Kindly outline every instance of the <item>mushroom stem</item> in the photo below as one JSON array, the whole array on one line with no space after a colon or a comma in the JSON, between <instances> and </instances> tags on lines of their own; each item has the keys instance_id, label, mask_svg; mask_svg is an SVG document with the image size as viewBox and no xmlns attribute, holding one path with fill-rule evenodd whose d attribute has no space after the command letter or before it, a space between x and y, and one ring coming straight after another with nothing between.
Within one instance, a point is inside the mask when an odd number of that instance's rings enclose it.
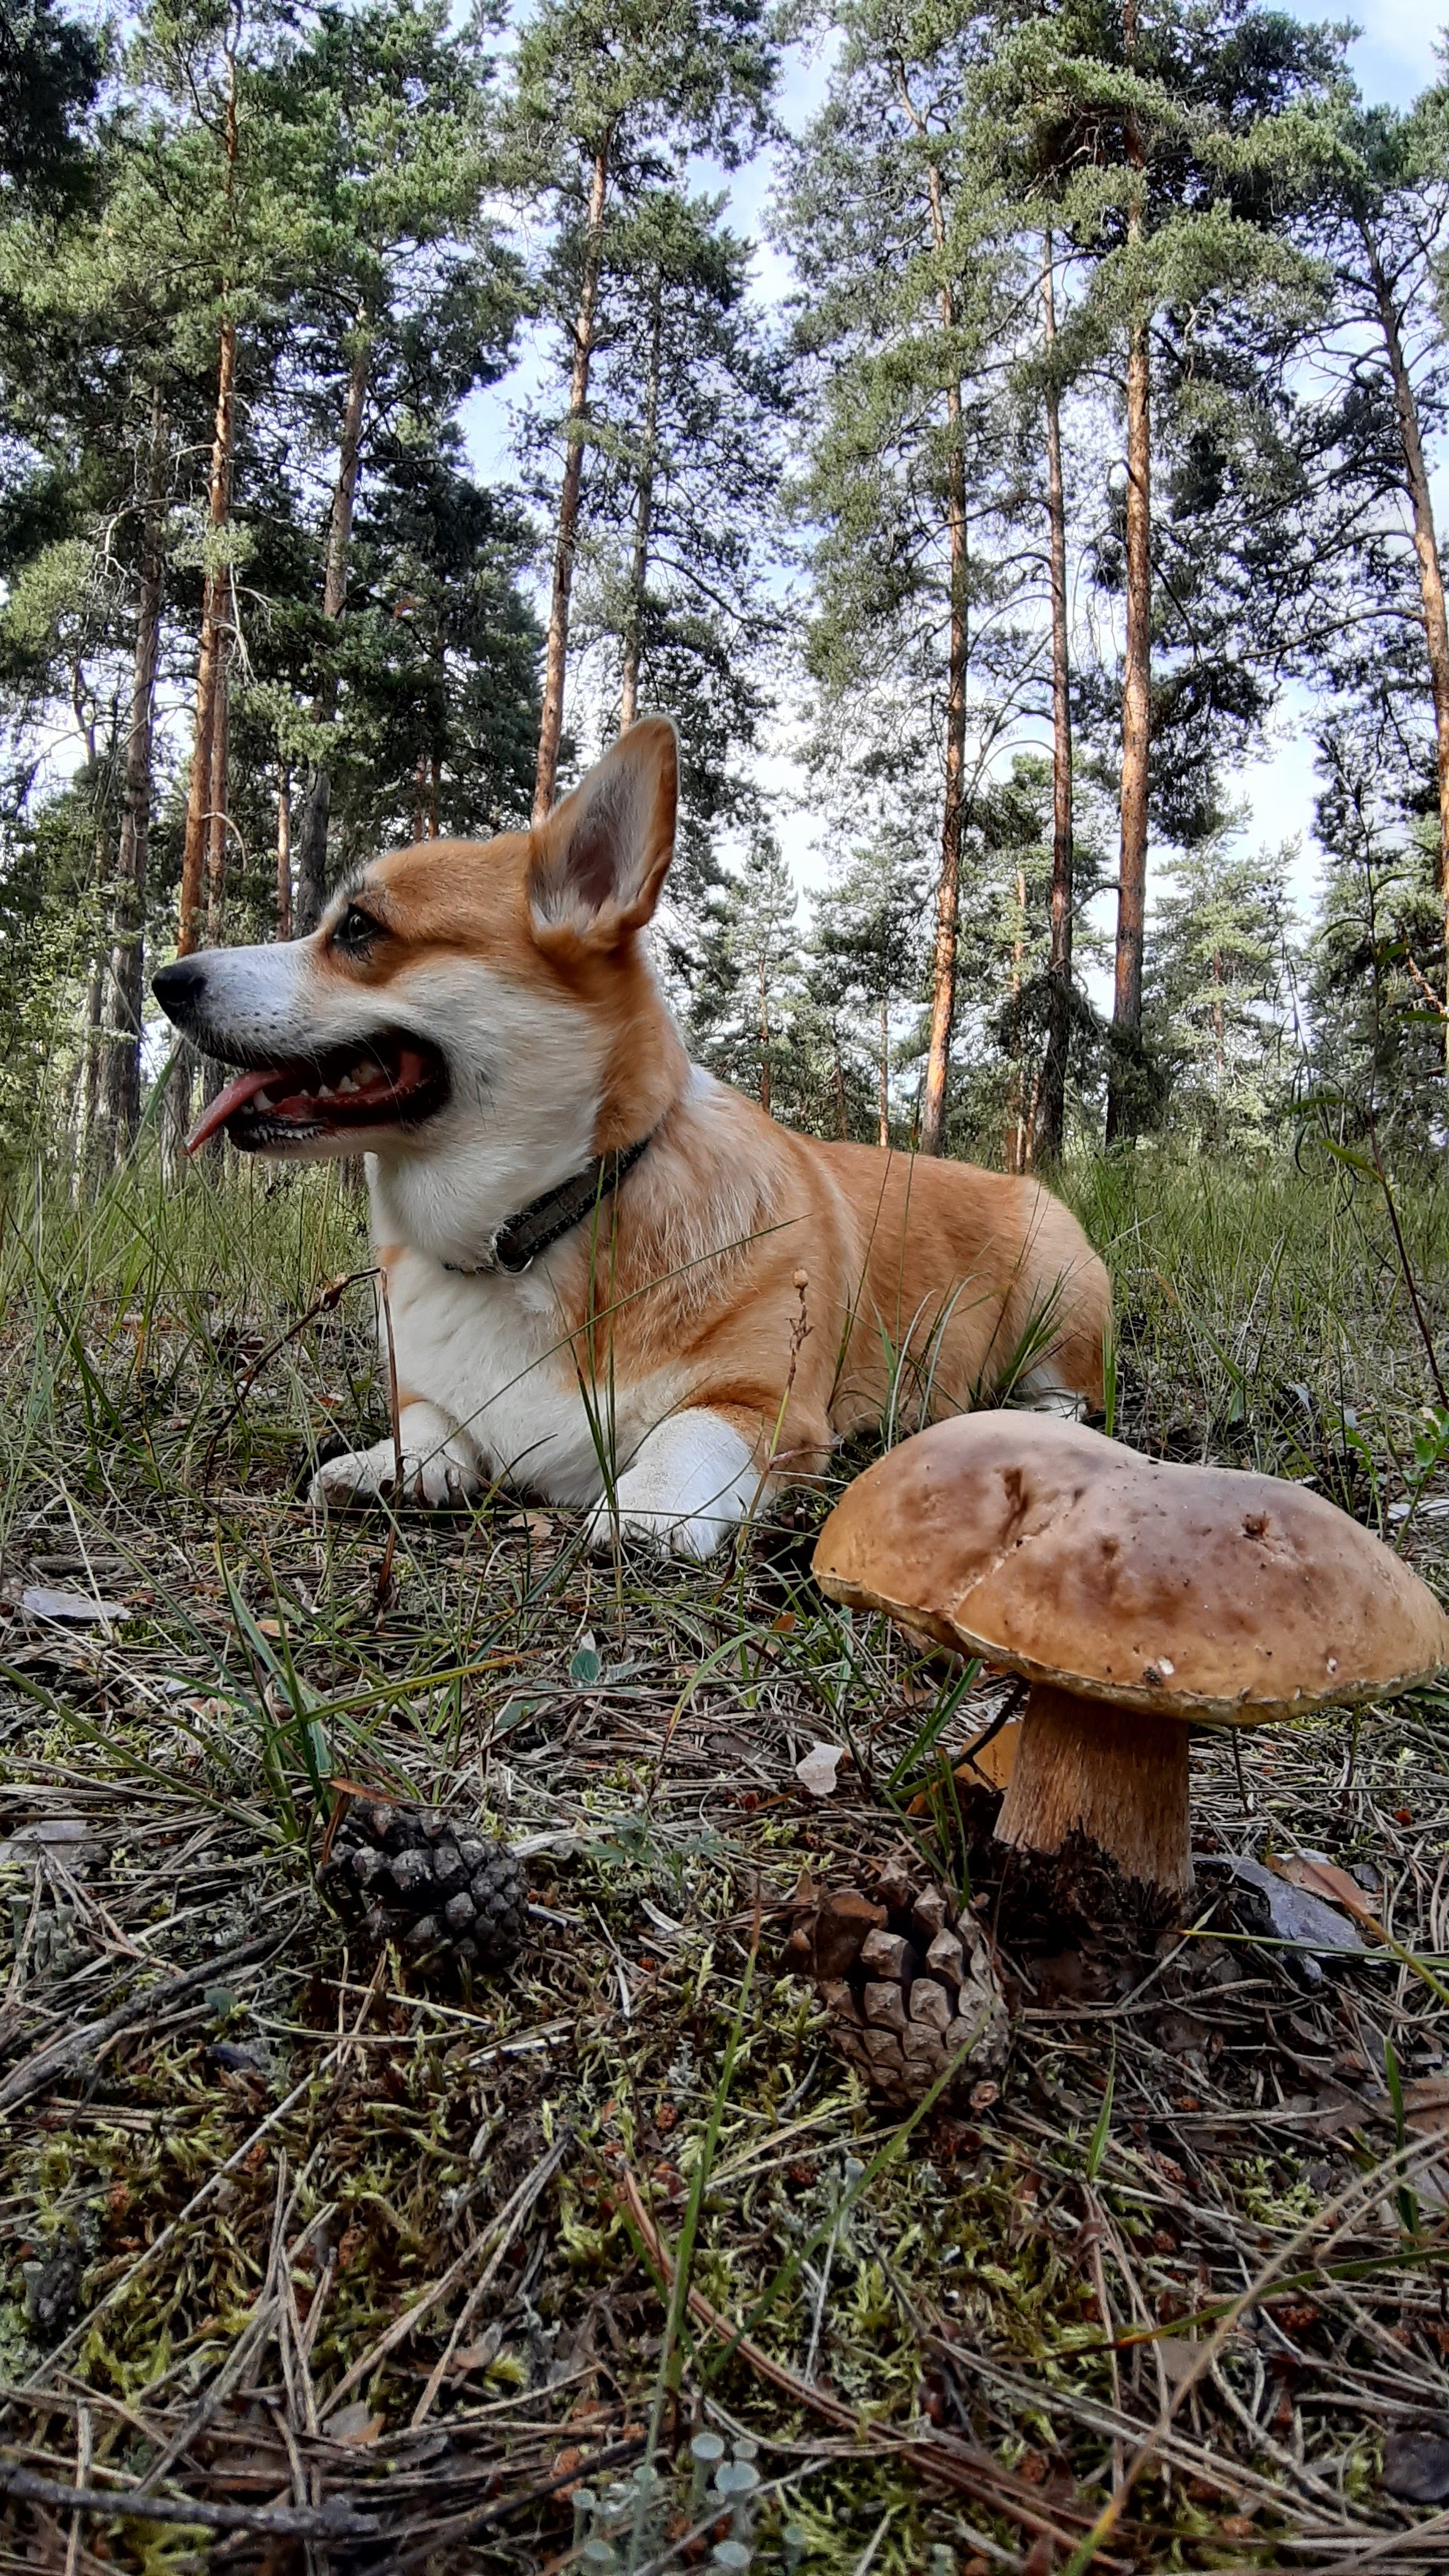
<instances>
[{"instance_id":1,"label":"mushroom stem","mask_svg":"<svg viewBox=\"0 0 1449 2576\"><path fill-rule=\"evenodd\" d=\"M1124 1877L1178 1897L1192 1889L1187 1728L1174 1720L1084 1701L1053 1686L1037 1683L1028 1696L1014 1766L995 1830L998 1839L1021 1850L1049 1854L1058 1851L1076 1829L1111 1858Z\"/></svg>"}]
</instances>

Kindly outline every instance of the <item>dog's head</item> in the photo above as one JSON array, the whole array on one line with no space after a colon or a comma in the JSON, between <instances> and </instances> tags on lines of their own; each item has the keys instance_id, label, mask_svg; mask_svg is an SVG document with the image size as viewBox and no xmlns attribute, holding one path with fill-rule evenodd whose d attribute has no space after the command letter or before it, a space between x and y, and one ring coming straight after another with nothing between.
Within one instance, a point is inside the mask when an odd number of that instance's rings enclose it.
<instances>
[{"instance_id":1,"label":"dog's head","mask_svg":"<svg viewBox=\"0 0 1449 2576\"><path fill-rule=\"evenodd\" d=\"M433 841L373 861L334 900L316 933L288 944L198 952L157 973L153 989L170 1018L201 1052L240 1070L212 1103L192 1142L223 1129L240 1149L304 1160L359 1153L426 1159L443 1187L453 1157L466 1157L468 1195L525 1202L576 1170L592 1153L648 1133L682 1079L682 1058L639 935L654 911L673 850L678 770L673 726L659 717L639 721L541 826L479 844Z\"/></svg>"}]
</instances>

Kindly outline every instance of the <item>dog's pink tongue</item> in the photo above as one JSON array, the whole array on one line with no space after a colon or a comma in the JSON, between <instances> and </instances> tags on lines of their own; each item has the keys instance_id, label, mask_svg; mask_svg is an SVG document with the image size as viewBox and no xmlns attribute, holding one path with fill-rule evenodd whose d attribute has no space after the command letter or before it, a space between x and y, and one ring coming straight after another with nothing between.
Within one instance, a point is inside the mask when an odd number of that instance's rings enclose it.
<instances>
[{"instance_id":1,"label":"dog's pink tongue","mask_svg":"<svg viewBox=\"0 0 1449 2576\"><path fill-rule=\"evenodd\" d=\"M197 1150L226 1123L236 1110L269 1085L279 1079L276 1069L242 1073L233 1078L207 1107L187 1140L186 1150L189 1155Z\"/></svg>"}]
</instances>

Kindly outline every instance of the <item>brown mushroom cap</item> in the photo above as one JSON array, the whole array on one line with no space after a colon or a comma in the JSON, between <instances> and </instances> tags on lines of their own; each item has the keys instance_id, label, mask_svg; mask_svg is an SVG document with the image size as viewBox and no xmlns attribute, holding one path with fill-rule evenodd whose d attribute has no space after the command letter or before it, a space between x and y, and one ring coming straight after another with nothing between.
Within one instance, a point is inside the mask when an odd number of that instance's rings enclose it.
<instances>
[{"instance_id":1,"label":"brown mushroom cap","mask_svg":"<svg viewBox=\"0 0 1449 2576\"><path fill-rule=\"evenodd\" d=\"M1431 1678L1449 1659L1449 1621L1425 1585L1383 1544L1323 1498L1293 1483L1250 1473L1154 1462L1096 1433L1049 1417L991 1410L937 1424L907 1440L860 1475L824 1525L813 1560L816 1580L837 1601L887 1612L915 1632L1080 1697L1200 1724L1253 1725L1324 1706L1373 1700Z\"/></svg>"}]
</instances>

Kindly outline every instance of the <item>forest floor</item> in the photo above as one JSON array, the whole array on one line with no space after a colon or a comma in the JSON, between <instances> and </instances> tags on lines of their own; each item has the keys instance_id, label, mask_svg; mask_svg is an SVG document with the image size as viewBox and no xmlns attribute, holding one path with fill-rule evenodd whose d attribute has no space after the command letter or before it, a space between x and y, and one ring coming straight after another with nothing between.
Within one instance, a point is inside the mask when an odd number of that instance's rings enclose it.
<instances>
[{"instance_id":1,"label":"forest floor","mask_svg":"<svg viewBox=\"0 0 1449 2576\"><path fill-rule=\"evenodd\" d=\"M1199 1891L1179 1931L1124 1968L1050 1929L998 1953L1013 2035L1000 2073L914 2118L869 2099L782 1951L798 1881L856 1886L901 1846L953 1888L965 1866L943 1801L906 1809L1002 1699L822 1602L807 1569L824 1497L797 1500L716 1571L584 1558L572 1518L515 1504L318 1526L299 1497L320 1435L384 1421L364 1282L318 1309L329 1280L366 1269L361 1211L327 1174L272 1184L254 1168L169 1191L144 1167L90 1212L22 1203L0 1224L0 1934L0 2568L356 2571L725 2566L899 2576L1252 2567L1408 2576L1449 2562L1449 1698L1192 1748ZM1117 1433L1149 1451L1311 1476L1440 1584L1449 1578L1448 1424L1424 1345L1449 1341L1449 1202L1406 1192L1400 1215L1424 1329L1373 1177L1170 1165L1080 1169L1070 1187L1118 1282ZM520 1959L469 1991L347 1931L315 1885L337 1778L486 1821L524 1856L534 1910ZM1306 1949L1221 1864L1237 1855L1296 1871L1305 1852L1355 1874L1338 1951ZM736 2552L690 2452L701 2432L736 2470ZM818 1740L847 1748L833 1795L809 1796L795 1766ZM115 1605L86 1622L20 1606L36 1588Z\"/></svg>"}]
</instances>

